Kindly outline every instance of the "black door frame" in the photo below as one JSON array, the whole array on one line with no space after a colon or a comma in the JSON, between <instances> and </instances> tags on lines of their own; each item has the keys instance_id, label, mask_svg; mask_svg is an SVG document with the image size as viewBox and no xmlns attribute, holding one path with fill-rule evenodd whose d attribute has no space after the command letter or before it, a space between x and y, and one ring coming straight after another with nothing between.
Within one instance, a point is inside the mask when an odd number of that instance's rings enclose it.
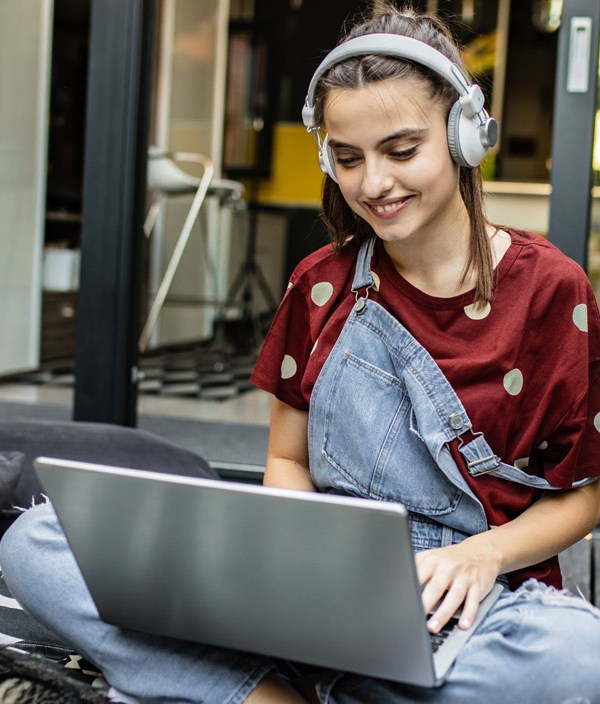
<instances>
[{"instance_id":1,"label":"black door frame","mask_svg":"<svg viewBox=\"0 0 600 704\"><path fill-rule=\"evenodd\" d=\"M143 280L143 220L146 196L146 178L153 47L156 18L156 0L92 0L90 34L83 196L81 262L75 368L74 420L104 422L132 426L137 424L137 374L141 292Z\"/></svg>"}]
</instances>

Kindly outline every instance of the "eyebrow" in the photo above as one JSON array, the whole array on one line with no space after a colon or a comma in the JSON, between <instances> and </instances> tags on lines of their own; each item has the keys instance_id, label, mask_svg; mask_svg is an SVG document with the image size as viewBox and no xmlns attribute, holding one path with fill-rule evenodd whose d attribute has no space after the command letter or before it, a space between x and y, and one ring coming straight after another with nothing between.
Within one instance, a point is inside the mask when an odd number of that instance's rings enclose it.
<instances>
[{"instance_id":1,"label":"eyebrow","mask_svg":"<svg viewBox=\"0 0 600 704\"><path fill-rule=\"evenodd\" d=\"M428 131L427 128L404 128L395 133L384 138L377 143L377 147L383 146L387 143L402 139L419 136ZM329 139L329 146L333 148L357 148L352 145L333 139Z\"/></svg>"}]
</instances>

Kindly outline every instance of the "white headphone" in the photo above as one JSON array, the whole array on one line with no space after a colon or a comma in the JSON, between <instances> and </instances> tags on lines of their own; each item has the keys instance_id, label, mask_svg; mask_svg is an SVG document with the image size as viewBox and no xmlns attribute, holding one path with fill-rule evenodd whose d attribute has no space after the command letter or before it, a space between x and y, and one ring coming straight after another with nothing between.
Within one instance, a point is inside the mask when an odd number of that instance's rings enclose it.
<instances>
[{"instance_id":1,"label":"white headphone","mask_svg":"<svg viewBox=\"0 0 600 704\"><path fill-rule=\"evenodd\" d=\"M330 52L317 68L310 82L302 114L303 122L307 129L315 135L319 151L319 163L323 172L337 182L334 156L329 146L327 134L324 139L320 133L320 127L314 123L315 93L319 80L330 67L350 57L373 54L386 55L413 61L430 69L450 83L458 92L459 98L450 109L447 126L449 151L454 161L460 166L475 167L481 163L490 148L496 144L498 136L498 125L484 108L484 97L479 85L471 84L460 66L429 45L409 37L394 34L374 33L346 41Z\"/></svg>"}]
</instances>

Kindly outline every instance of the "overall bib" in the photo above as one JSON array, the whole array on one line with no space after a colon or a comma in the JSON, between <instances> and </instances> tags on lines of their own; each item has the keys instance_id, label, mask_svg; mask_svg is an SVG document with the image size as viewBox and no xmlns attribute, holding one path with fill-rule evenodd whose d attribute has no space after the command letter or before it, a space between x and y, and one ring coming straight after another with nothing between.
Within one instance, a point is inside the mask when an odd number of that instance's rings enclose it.
<instances>
[{"instance_id":1,"label":"overall bib","mask_svg":"<svg viewBox=\"0 0 600 704\"><path fill-rule=\"evenodd\" d=\"M373 238L364 243L359 251L352 288L356 302L317 380L311 396L309 419L309 459L312 478L318 490L402 503L410 513L413 546L417 550L450 545L489 528L482 505L461 473L447 444L456 439L470 473L473 477L488 474L542 489L556 489L543 478L529 475L516 467L502 462L491 449L482 433L476 433L459 398L432 357L407 329L380 305L367 297L373 284L370 263L375 242Z\"/></svg>"},{"instance_id":2,"label":"overall bib","mask_svg":"<svg viewBox=\"0 0 600 704\"><path fill-rule=\"evenodd\" d=\"M409 512L413 548L417 551L456 543L489 527L483 508L452 457L448 444L456 439L471 476L487 474L544 490L558 489L541 477L531 476L498 458L472 424L461 402L431 355L404 327L380 305L367 297L373 282L370 265L375 240L371 239L360 247L352 289L357 299L340 335L320 373L312 393L309 416L309 460L312 479L320 491L354 495L375 500L402 502ZM323 678L317 685L320 701L329 704L413 704L417 702L445 704L525 702L542 701L552 704L600 704L600 674L597 670L597 649L600 645L600 612L585 601L531 579L514 592L505 590L461 653L442 688L429 690L339 672ZM508 579L501 574L497 579L507 585ZM573 485L578 486L595 480L585 479Z\"/></svg>"}]
</instances>

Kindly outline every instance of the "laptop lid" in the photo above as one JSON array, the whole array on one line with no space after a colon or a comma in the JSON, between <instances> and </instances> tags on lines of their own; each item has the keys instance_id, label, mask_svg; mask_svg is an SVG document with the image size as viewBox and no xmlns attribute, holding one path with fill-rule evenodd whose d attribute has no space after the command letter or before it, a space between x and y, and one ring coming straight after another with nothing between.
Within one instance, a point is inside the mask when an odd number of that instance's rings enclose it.
<instances>
[{"instance_id":1,"label":"laptop lid","mask_svg":"<svg viewBox=\"0 0 600 704\"><path fill-rule=\"evenodd\" d=\"M424 686L438 685L455 656L445 655L439 670L434 663L414 563L406 510L400 505L332 495L278 489L39 457L34 464L42 485L49 496L102 619L119 626ZM469 635L459 631L459 642Z\"/></svg>"}]
</instances>

